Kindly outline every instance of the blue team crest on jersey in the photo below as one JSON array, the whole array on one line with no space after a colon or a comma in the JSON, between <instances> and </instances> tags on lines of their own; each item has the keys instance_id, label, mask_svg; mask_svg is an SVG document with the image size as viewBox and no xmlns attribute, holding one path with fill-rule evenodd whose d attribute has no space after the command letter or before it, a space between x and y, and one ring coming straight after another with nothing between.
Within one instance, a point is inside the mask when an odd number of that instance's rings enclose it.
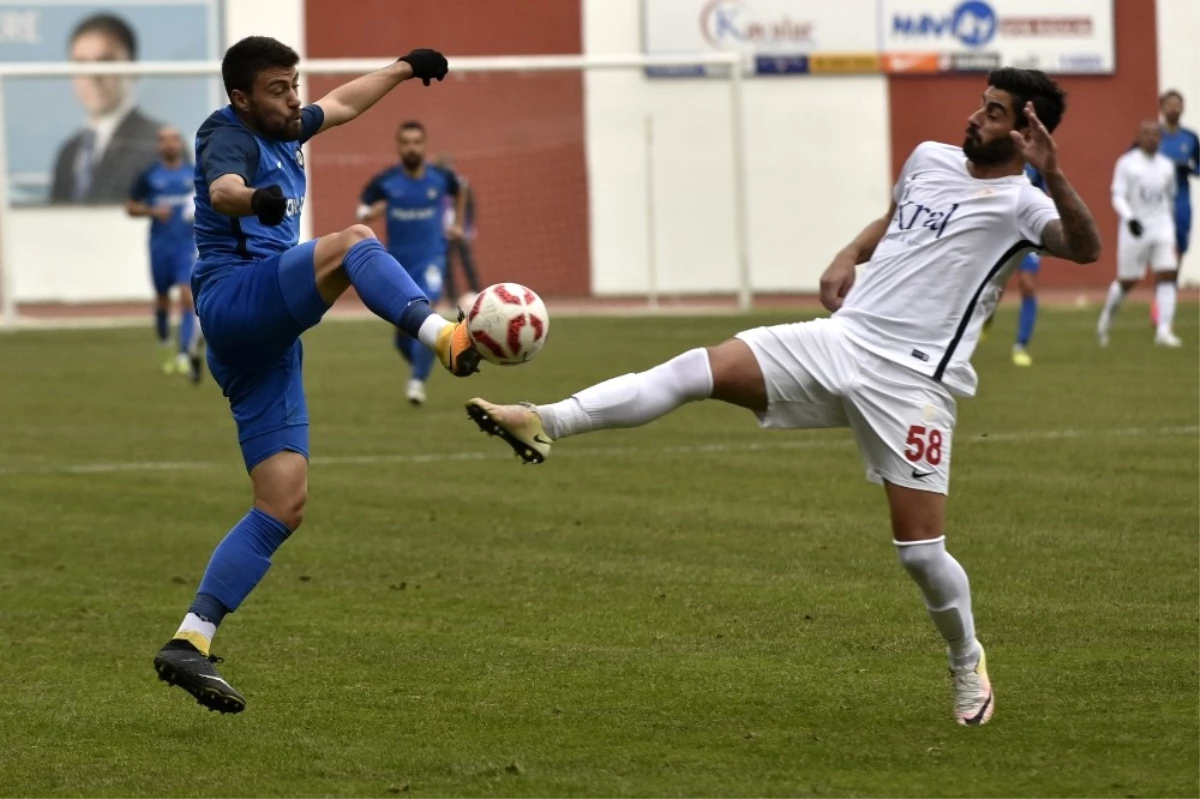
<instances>
[{"instance_id":1,"label":"blue team crest on jersey","mask_svg":"<svg viewBox=\"0 0 1200 799\"><path fill-rule=\"evenodd\" d=\"M305 160L302 148L297 148L296 153L296 160L298 165L301 169L305 169Z\"/></svg>"},{"instance_id":2,"label":"blue team crest on jersey","mask_svg":"<svg viewBox=\"0 0 1200 799\"><path fill-rule=\"evenodd\" d=\"M427 191L427 195L428 199L432 200L436 199L438 195L438 191L434 188L430 187Z\"/></svg>"}]
</instances>

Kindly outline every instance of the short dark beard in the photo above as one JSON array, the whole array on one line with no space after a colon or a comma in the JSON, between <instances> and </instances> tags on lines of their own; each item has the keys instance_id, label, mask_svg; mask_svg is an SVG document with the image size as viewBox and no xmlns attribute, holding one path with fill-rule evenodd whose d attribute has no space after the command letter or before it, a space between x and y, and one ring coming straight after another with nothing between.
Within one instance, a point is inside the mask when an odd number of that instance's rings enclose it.
<instances>
[{"instance_id":1,"label":"short dark beard","mask_svg":"<svg viewBox=\"0 0 1200 799\"><path fill-rule=\"evenodd\" d=\"M408 171L413 172L417 171L423 165L423 157L419 156L404 156L402 159L402 164Z\"/></svg>"},{"instance_id":2,"label":"short dark beard","mask_svg":"<svg viewBox=\"0 0 1200 799\"><path fill-rule=\"evenodd\" d=\"M972 163L982 166L993 166L1004 163L1012 159L1016 153L1015 144L1010 137L1005 137L986 144L979 143L969 135L964 141L963 148L965 154Z\"/></svg>"},{"instance_id":3,"label":"short dark beard","mask_svg":"<svg viewBox=\"0 0 1200 799\"><path fill-rule=\"evenodd\" d=\"M289 120L274 125L270 124L260 116L256 109L251 109L251 120L255 128L262 133L274 140L284 142L296 141L300 138L302 123L298 122L294 124Z\"/></svg>"}]
</instances>

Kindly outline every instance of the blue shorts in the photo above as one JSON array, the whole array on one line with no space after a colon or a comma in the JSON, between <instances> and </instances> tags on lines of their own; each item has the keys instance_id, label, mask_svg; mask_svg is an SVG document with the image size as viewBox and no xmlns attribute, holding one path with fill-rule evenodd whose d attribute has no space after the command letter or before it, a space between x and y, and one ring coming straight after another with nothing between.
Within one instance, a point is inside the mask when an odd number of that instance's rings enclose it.
<instances>
[{"instance_id":1,"label":"blue shorts","mask_svg":"<svg viewBox=\"0 0 1200 799\"><path fill-rule=\"evenodd\" d=\"M1190 231L1192 219L1192 214L1190 206L1179 207L1177 206L1175 214L1176 246L1178 254L1181 258L1186 253L1189 247L1190 239Z\"/></svg>"},{"instance_id":2,"label":"blue shorts","mask_svg":"<svg viewBox=\"0 0 1200 799\"><path fill-rule=\"evenodd\" d=\"M308 415L302 379L302 348L299 335L318 323L328 308L317 290L313 259L316 244L315 239L268 258L238 264L232 269L204 284L195 304L207 345L207 361L212 376L229 400L247 470L281 451L294 451L308 457Z\"/></svg>"},{"instance_id":3,"label":"blue shorts","mask_svg":"<svg viewBox=\"0 0 1200 799\"><path fill-rule=\"evenodd\" d=\"M402 258L395 256L427 298L431 305L435 304L440 300L443 290L446 271L446 260L445 251L432 256Z\"/></svg>"},{"instance_id":4,"label":"blue shorts","mask_svg":"<svg viewBox=\"0 0 1200 799\"><path fill-rule=\"evenodd\" d=\"M1040 267L1040 255L1036 253L1028 253L1021 262L1018 268L1020 272L1024 273L1037 274Z\"/></svg>"},{"instance_id":5,"label":"blue shorts","mask_svg":"<svg viewBox=\"0 0 1200 799\"><path fill-rule=\"evenodd\" d=\"M196 251L193 247L184 250L176 249L151 250L151 274L155 293L160 296L168 293L173 286L177 285L190 286L190 277L195 258Z\"/></svg>"}]
</instances>

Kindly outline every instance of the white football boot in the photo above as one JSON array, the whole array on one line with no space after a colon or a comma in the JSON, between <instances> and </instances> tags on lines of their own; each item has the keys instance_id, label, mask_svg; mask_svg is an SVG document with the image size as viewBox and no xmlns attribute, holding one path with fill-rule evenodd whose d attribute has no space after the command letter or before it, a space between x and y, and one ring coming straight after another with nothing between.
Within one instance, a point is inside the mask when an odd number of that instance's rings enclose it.
<instances>
[{"instance_id":1,"label":"white football boot","mask_svg":"<svg viewBox=\"0 0 1200 799\"><path fill-rule=\"evenodd\" d=\"M514 405L496 405L475 397L466 404L468 415L483 432L502 438L525 463L541 464L548 455L553 440L547 435L540 418L533 405L525 403Z\"/></svg>"},{"instance_id":2,"label":"white football boot","mask_svg":"<svg viewBox=\"0 0 1200 799\"><path fill-rule=\"evenodd\" d=\"M954 668L950 669L955 693L954 714L958 724L966 726L979 726L987 723L993 715L995 704L994 694L986 669L986 657L982 646L980 646L978 660L974 665Z\"/></svg>"}]
</instances>

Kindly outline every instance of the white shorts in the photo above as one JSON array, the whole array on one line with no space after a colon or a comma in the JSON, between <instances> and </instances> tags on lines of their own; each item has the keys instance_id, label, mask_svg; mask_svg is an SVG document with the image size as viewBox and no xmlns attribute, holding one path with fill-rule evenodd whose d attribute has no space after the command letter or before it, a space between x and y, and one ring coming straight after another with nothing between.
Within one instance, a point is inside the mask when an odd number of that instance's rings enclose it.
<instances>
[{"instance_id":1,"label":"white shorts","mask_svg":"<svg viewBox=\"0 0 1200 799\"><path fill-rule=\"evenodd\" d=\"M1119 281L1135 281L1143 278L1147 265L1155 272L1173 271L1178 268L1174 237L1146 232L1140 237L1134 238L1126 229L1122 229L1118 237L1117 276Z\"/></svg>"},{"instance_id":2,"label":"white shorts","mask_svg":"<svg viewBox=\"0 0 1200 799\"><path fill-rule=\"evenodd\" d=\"M869 352L850 341L837 318L825 318L806 322L757 328L736 335L750 346L763 373L769 402L767 412L757 415L762 428L795 429L850 427L866 464L868 480L943 494L948 493L951 448L956 416L955 399L943 385L912 370Z\"/></svg>"}]
</instances>

